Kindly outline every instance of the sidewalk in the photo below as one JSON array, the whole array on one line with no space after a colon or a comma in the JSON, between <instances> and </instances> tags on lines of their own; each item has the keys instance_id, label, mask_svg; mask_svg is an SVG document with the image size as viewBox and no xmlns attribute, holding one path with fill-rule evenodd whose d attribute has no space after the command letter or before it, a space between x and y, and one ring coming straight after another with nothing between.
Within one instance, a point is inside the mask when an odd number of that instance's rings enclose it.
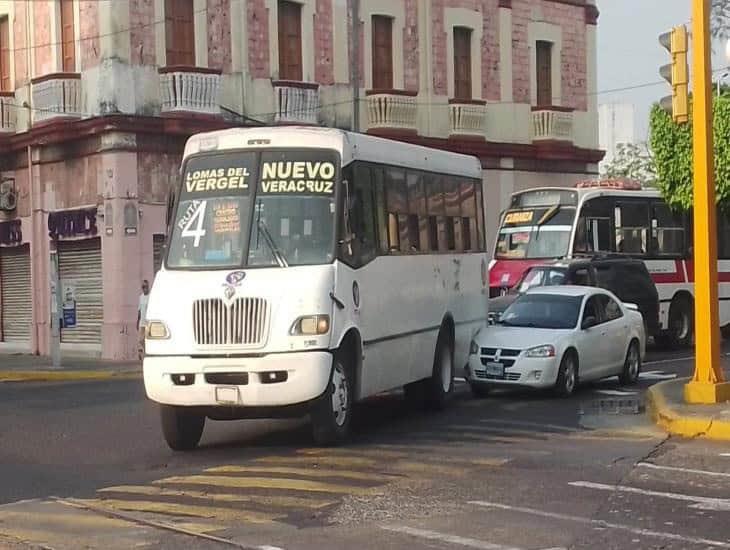
<instances>
[{"instance_id":1,"label":"sidewalk","mask_svg":"<svg viewBox=\"0 0 730 550\"><path fill-rule=\"evenodd\" d=\"M687 437L703 437L716 440L730 441L730 402L712 405L689 405L684 402L683 393L684 386L690 379L684 378L658 383L650 387L647 392L646 399L647 410L657 424L671 434Z\"/></svg>"},{"instance_id":2,"label":"sidewalk","mask_svg":"<svg viewBox=\"0 0 730 550\"><path fill-rule=\"evenodd\" d=\"M62 357L60 368L54 368L50 357L19 354L0 354L0 382L39 382L123 379L132 379L141 378L142 370L140 362L118 361L106 361L98 359L85 357Z\"/></svg>"}]
</instances>

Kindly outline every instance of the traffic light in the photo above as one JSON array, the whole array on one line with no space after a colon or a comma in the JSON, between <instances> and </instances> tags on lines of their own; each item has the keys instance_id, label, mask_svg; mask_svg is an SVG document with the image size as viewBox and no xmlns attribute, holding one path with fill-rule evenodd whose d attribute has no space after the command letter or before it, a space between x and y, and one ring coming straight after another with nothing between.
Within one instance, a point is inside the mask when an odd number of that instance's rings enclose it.
<instances>
[{"instance_id":1,"label":"traffic light","mask_svg":"<svg viewBox=\"0 0 730 550\"><path fill-rule=\"evenodd\" d=\"M675 26L672 30L659 35L659 41L662 46L669 51L672 57L672 63L660 67L660 75L672 85L672 96L668 96L661 99L660 106L671 115L674 121L678 123L688 123L688 78L689 74L687 61L688 43L688 34L685 25Z\"/></svg>"}]
</instances>

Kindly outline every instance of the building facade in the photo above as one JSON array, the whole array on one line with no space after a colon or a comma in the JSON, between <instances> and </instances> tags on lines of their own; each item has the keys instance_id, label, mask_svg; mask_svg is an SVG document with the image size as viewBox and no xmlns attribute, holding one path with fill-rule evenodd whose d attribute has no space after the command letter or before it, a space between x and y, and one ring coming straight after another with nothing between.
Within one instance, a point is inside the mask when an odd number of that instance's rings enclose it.
<instances>
[{"instance_id":1,"label":"building facade","mask_svg":"<svg viewBox=\"0 0 730 550\"><path fill-rule=\"evenodd\" d=\"M637 140L635 126L635 109L633 104L627 103L605 103L598 106L599 132L599 148L605 152L604 157L598 167L602 172L604 167L612 162L615 157L618 147L623 144L635 144Z\"/></svg>"},{"instance_id":2,"label":"building facade","mask_svg":"<svg viewBox=\"0 0 730 550\"><path fill-rule=\"evenodd\" d=\"M569 185L597 172L599 160L596 94L596 27L599 15L594 0L118 0L37 0L32 2L0 0L0 349L49 354L49 318L62 315L61 350L94 354L113 360L135 357L137 300L142 279L152 280L161 260L168 189L175 184L185 139L196 132L233 126L271 124L317 124L377 134L478 156L483 165L487 227L493 231L511 191L538 185ZM52 251L57 259L64 312L56 312L49 288Z\"/></svg>"}]
</instances>

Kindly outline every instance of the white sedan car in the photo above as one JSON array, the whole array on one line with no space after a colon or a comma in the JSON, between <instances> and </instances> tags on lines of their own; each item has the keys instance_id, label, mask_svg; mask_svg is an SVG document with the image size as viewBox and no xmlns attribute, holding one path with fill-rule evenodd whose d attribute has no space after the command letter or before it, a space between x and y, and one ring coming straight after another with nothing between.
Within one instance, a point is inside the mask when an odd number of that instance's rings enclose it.
<instances>
[{"instance_id":1,"label":"white sedan car","mask_svg":"<svg viewBox=\"0 0 730 550\"><path fill-rule=\"evenodd\" d=\"M645 352L645 334L641 315L633 304L623 304L610 292L600 288L580 286L534 287L513 302L504 312L497 325L486 327L476 334L471 345L466 375L473 392L478 397L484 397L492 387L511 387L554 388L558 394L565 396L573 394L579 382L595 380L618 375L622 384L629 385L637 382Z\"/></svg>"}]
</instances>

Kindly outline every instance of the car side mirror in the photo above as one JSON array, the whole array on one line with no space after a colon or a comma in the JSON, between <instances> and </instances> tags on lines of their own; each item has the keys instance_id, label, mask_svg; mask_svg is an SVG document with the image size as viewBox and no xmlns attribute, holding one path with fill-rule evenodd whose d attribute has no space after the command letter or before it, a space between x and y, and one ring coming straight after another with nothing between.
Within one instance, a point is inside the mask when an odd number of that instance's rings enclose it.
<instances>
[{"instance_id":1,"label":"car side mirror","mask_svg":"<svg viewBox=\"0 0 730 550\"><path fill-rule=\"evenodd\" d=\"M588 329L596 325L597 321L595 317L591 316L588 316L583 319L581 327L584 330Z\"/></svg>"},{"instance_id":2,"label":"car side mirror","mask_svg":"<svg viewBox=\"0 0 730 550\"><path fill-rule=\"evenodd\" d=\"M638 305L634 303L623 303L624 307L627 309L634 311L639 311Z\"/></svg>"}]
</instances>

